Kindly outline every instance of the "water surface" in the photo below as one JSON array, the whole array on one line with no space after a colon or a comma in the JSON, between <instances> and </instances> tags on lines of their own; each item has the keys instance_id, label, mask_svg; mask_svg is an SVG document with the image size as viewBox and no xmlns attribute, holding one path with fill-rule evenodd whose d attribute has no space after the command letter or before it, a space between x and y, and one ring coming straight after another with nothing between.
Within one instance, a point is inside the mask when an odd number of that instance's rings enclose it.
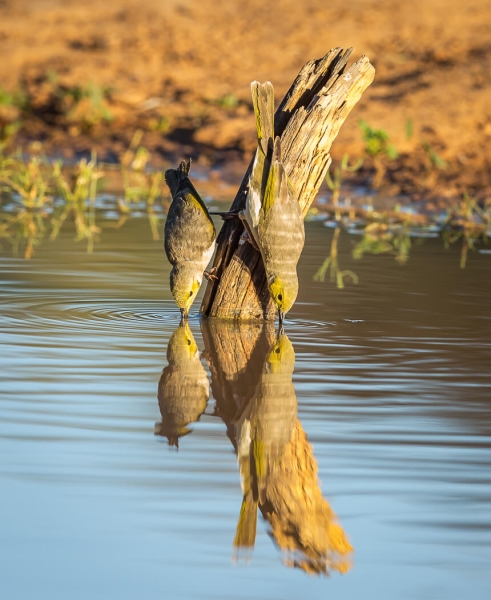
<instances>
[{"instance_id":1,"label":"water surface","mask_svg":"<svg viewBox=\"0 0 491 600\"><path fill-rule=\"evenodd\" d=\"M91 256L68 229L55 241L42 244L32 261L12 257L8 247L1 248L0 385L0 579L4 598L165 598L188 599L405 598L486 599L491 597L491 256L473 252L460 270L458 248L445 249L438 238L415 244L405 265L386 255L350 258L355 239L343 233L339 241L339 264L359 276L357 286L346 279L344 290L312 279L329 250L333 233L318 223L307 223L307 244L300 264L301 286L297 304L288 316L285 331L296 355L294 370L280 385L294 385L290 416L277 407L268 409L285 431L298 416L297 428L308 436L319 479L318 488L335 515L332 521L354 550L341 557L330 554L319 562L331 576L305 574L314 561L281 550L267 521L259 513L254 547L245 552L233 547L244 493L237 458L237 409L261 412L251 404L275 340L270 330L203 325L195 309L188 328L198 353L176 359L168 344L179 329L178 313L168 291L168 268L160 242L152 241L146 218L134 218L121 229L107 228ZM191 403L178 415L179 405L163 404L159 384L170 358ZM301 527L301 506L294 521ZM229 355L220 343L229 339ZM306 508L304 522L313 517Z\"/></svg>"}]
</instances>

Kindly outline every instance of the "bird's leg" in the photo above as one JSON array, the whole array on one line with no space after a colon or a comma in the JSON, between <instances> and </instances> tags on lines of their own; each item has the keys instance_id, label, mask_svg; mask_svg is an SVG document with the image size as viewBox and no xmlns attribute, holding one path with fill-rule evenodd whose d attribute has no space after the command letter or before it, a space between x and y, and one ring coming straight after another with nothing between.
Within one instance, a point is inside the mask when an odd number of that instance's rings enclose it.
<instances>
[{"instance_id":1,"label":"bird's leg","mask_svg":"<svg viewBox=\"0 0 491 600\"><path fill-rule=\"evenodd\" d=\"M217 280L218 280L218 278L215 274L215 271L216 273L218 267L214 266L210 271L204 271L203 274L208 281Z\"/></svg>"},{"instance_id":2,"label":"bird's leg","mask_svg":"<svg viewBox=\"0 0 491 600\"><path fill-rule=\"evenodd\" d=\"M260 250L252 233L248 222L241 211L239 214L239 216L241 220L244 227L246 236L242 236L244 240L248 241L257 251L261 251Z\"/></svg>"},{"instance_id":3,"label":"bird's leg","mask_svg":"<svg viewBox=\"0 0 491 600\"><path fill-rule=\"evenodd\" d=\"M230 210L232 211L224 212L209 212L210 215L217 215L221 217L223 221L231 220L237 218L239 218L239 211L237 210Z\"/></svg>"},{"instance_id":4,"label":"bird's leg","mask_svg":"<svg viewBox=\"0 0 491 600\"><path fill-rule=\"evenodd\" d=\"M255 240L245 229L241 237L241 243L243 243L247 242L251 244L255 250L260 251L258 246L257 245Z\"/></svg>"}]
</instances>

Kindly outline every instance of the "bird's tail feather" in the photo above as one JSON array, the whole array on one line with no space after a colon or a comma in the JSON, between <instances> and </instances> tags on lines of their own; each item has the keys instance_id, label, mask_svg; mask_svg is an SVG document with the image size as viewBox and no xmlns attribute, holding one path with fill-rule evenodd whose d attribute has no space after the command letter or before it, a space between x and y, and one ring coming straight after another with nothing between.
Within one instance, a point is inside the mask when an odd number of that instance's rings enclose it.
<instances>
[{"instance_id":1,"label":"bird's tail feather","mask_svg":"<svg viewBox=\"0 0 491 600\"><path fill-rule=\"evenodd\" d=\"M274 137L274 90L270 81L263 84L255 81L251 83L252 100L256 119L256 124L258 143L262 150L265 157L268 153L268 148L270 144L272 145Z\"/></svg>"},{"instance_id":2,"label":"bird's tail feather","mask_svg":"<svg viewBox=\"0 0 491 600\"><path fill-rule=\"evenodd\" d=\"M251 84L252 99L256 121L258 145L249 182L251 193L259 199L262 198L267 179L271 159L274 135L274 92L272 84L269 82L262 84L254 80Z\"/></svg>"},{"instance_id":3,"label":"bird's tail feather","mask_svg":"<svg viewBox=\"0 0 491 600\"><path fill-rule=\"evenodd\" d=\"M254 546L255 542L257 523L257 502L253 498L252 490L243 497L239 519L237 525L236 534L234 540L234 547L239 548L251 548Z\"/></svg>"},{"instance_id":4,"label":"bird's tail feather","mask_svg":"<svg viewBox=\"0 0 491 600\"><path fill-rule=\"evenodd\" d=\"M190 170L191 162L190 158L188 162L182 161L177 169L169 169L165 171L165 180L170 190L172 197L174 197L178 192L183 182L188 179L188 175Z\"/></svg>"}]
</instances>

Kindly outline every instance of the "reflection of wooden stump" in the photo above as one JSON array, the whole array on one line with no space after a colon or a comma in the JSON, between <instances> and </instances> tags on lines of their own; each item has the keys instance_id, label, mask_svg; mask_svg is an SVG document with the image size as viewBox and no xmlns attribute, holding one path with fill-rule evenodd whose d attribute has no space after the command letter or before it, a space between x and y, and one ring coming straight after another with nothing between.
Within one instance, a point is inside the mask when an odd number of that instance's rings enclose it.
<instances>
[{"instance_id":1,"label":"reflection of wooden stump","mask_svg":"<svg viewBox=\"0 0 491 600\"><path fill-rule=\"evenodd\" d=\"M274 325L270 323L247 322L243 323L231 322L223 322L215 320L202 320L202 333L205 338L205 351L212 350L220 372L229 379L234 379L241 372L254 367L251 362L255 348L258 343L263 347L263 355L260 359L260 370L265 353L274 339L275 333Z\"/></svg>"},{"instance_id":2,"label":"reflection of wooden stump","mask_svg":"<svg viewBox=\"0 0 491 600\"><path fill-rule=\"evenodd\" d=\"M282 450L281 457L275 460L265 488L265 502L259 505L261 512L272 528L272 536L281 550L292 554L285 559L285 564L300 568L309 573L346 572L350 566L350 555L352 548L328 503L322 496L317 477L317 466L313 451L299 420L295 418L290 440ZM213 395L217 403L217 413L225 422L230 438L237 452L236 432L239 421L253 401L271 346L275 339L275 332L272 323L242 323L211 320L202 320L202 330L206 355L211 370ZM236 545L247 548L255 543L255 512L259 497L256 487L245 495L238 527L240 543L236 540ZM243 513L247 509L249 515L247 519Z\"/></svg>"},{"instance_id":3,"label":"reflection of wooden stump","mask_svg":"<svg viewBox=\"0 0 491 600\"><path fill-rule=\"evenodd\" d=\"M328 503L322 496L317 476L317 466L313 451L299 420L297 418L290 442L286 447L273 472L268 484L267 500L260 508L264 517L271 525L273 538L281 550L292 553L292 557L286 556L285 564L298 567L307 572L314 574L327 573L331 571L346 572L351 566L350 556L352 549L340 524L336 523L336 517Z\"/></svg>"},{"instance_id":4,"label":"reflection of wooden stump","mask_svg":"<svg viewBox=\"0 0 491 600\"><path fill-rule=\"evenodd\" d=\"M242 405L251 398L255 390L264 362L264 358L275 337L274 323L248 322L241 323L210 320L202 320L201 326L205 349L205 356L208 362L212 377L212 392L217 404L217 413L226 423L228 427L233 426L233 422Z\"/></svg>"}]
</instances>

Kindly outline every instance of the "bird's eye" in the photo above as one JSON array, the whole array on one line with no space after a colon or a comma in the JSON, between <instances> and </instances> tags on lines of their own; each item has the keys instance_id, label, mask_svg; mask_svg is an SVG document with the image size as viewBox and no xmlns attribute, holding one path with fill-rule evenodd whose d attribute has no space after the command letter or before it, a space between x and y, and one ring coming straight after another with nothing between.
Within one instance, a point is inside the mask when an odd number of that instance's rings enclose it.
<instances>
[{"instance_id":1,"label":"bird's eye","mask_svg":"<svg viewBox=\"0 0 491 600\"><path fill-rule=\"evenodd\" d=\"M278 294L277 298L278 298L279 301L282 301L283 297L282 298L282 294Z\"/></svg>"},{"instance_id":2,"label":"bird's eye","mask_svg":"<svg viewBox=\"0 0 491 600\"><path fill-rule=\"evenodd\" d=\"M276 348L275 352L278 354L280 353L280 348L278 348L280 347Z\"/></svg>"},{"instance_id":3,"label":"bird's eye","mask_svg":"<svg viewBox=\"0 0 491 600\"><path fill-rule=\"evenodd\" d=\"M191 346L191 340L189 339L187 341L189 346L190 344Z\"/></svg>"},{"instance_id":4,"label":"bird's eye","mask_svg":"<svg viewBox=\"0 0 491 600\"><path fill-rule=\"evenodd\" d=\"M193 291L190 291L189 297L190 295L190 298L193 294Z\"/></svg>"}]
</instances>

